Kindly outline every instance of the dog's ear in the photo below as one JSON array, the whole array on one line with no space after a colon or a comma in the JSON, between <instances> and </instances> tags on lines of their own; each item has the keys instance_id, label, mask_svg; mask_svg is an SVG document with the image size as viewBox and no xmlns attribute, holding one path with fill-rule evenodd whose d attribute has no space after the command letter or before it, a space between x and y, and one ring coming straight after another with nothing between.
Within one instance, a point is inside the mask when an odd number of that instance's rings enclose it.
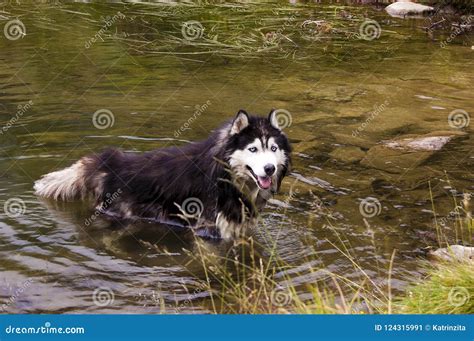
<instances>
[{"instance_id":1,"label":"dog's ear","mask_svg":"<svg viewBox=\"0 0 474 341\"><path fill-rule=\"evenodd\" d=\"M239 133L249 125L249 118L248 114L244 110L240 110L237 114L232 124L231 131L231 135L237 134Z\"/></svg>"},{"instance_id":2,"label":"dog's ear","mask_svg":"<svg viewBox=\"0 0 474 341\"><path fill-rule=\"evenodd\" d=\"M277 114L277 110L273 109L272 108L268 116L268 119L271 125L275 128L279 130L281 130L281 129L278 123Z\"/></svg>"}]
</instances>

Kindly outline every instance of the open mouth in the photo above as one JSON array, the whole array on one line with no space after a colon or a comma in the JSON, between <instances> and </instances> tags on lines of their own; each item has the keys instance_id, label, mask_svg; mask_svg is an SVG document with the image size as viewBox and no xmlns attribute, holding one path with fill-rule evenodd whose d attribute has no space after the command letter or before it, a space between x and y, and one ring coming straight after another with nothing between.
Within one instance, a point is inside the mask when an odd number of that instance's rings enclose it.
<instances>
[{"instance_id":1,"label":"open mouth","mask_svg":"<svg viewBox=\"0 0 474 341\"><path fill-rule=\"evenodd\" d=\"M247 166L246 166L254 178L257 184L261 189L265 189L265 190L270 188L272 184L272 179L270 176L260 177L262 176L257 176L253 171L251 167Z\"/></svg>"}]
</instances>

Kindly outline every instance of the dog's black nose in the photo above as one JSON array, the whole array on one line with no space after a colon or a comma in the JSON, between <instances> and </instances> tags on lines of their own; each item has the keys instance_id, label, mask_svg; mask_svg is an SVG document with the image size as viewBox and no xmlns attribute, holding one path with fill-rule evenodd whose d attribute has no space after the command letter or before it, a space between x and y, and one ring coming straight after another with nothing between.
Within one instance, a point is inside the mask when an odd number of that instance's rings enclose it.
<instances>
[{"instance_id":1,"label":"dog's black nose","mask_svg":"<svg viewBox=\"0 0 474 341\"><path fill-rule=\"evenodd\" d=\"M272 164L268 164L264 166L264 170L267 175L269 176L273 175L273 174L275 171L275 166Z\"/></svg>"}]
</instances>

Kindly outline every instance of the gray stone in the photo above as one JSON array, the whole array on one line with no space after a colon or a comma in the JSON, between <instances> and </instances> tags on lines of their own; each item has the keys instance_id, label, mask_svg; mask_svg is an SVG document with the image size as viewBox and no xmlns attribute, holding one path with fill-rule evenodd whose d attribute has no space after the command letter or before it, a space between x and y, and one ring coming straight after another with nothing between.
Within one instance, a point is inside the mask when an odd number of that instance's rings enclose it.
<instances>
[{"instance_id":1,"label":"gray stone","mask_svg":"<svg viewBox=\"0 0 474 341\"><path fill-rule=\"evenodd\" d=\"M434 259L440 261L469 261L474 262L474 247L468 247L460 245L452 245L446 248L441 248L430 252L429 255Z\"/></svg>"},{"instance_id":2,"label":"gray stone","mask_svg":"<svg viewBox=\"0 0 474 341\"><path fill-rule=\"evenodd\" d=\"M412 138L407 138L402 140L394 141L390 141L386 143L386 146L393 149L410 149L420 151L436 151L440 150L451 140L452 136L426 136L428 137Z\"/></svg>"},{"instance_id":3,"label":"gray stone","mask_svg":"<svg viewBox=\"0 0 474 341\"><path fill-rule=\"evenodd\" d=\"M421 16L430 13L434 11L433 7L415 3L408 1L399 1L390 5L385 8L386 12L391 16L396 17L417 16Z\"/></svg>"},{"instance_id":4,"label":"gray stone","mask_svg":"<svg viewBox=\"0 0 474 341\"><path fill-rule=\"evenodd\" d=\"M391 173L402 173L415 168L422 164L436 152L442 149L447 143L468 135L464 132L452 131L439 131L423 135L408 135L403 138L387 141L383 141L369 150L365 158L361 160L361 164L367 167L378 169Z\"/></svg>"}]
</instances>

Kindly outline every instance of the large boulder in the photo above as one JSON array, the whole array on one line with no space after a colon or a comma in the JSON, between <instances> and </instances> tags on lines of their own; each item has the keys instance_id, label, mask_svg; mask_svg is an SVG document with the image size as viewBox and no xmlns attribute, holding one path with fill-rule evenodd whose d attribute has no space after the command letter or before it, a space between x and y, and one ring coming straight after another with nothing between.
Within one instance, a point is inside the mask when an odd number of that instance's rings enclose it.
<instances>
[{"instance_id":1,"label":"large boulder","mask_svg":"<svg viewBox=\"0 0 474 341\"><path fill-rule=\"evenodd\" d=\"M390 5L385 8L386 11L390 16L397 17L418 16L422 16L434 12L434 8L433 7L420 4L404 0L405 1L399 1Z\"/></svg>"}]
</instances>

